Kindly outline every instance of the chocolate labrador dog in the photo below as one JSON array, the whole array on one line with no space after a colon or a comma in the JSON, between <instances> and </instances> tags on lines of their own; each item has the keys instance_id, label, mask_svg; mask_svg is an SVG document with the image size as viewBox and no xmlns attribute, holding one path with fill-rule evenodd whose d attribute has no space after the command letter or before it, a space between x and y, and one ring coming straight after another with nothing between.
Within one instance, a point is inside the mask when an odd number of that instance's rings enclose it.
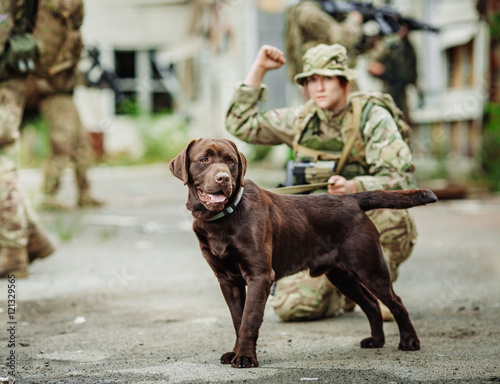
<instances>
[{"instance_id":1,"label":"chocolate labrador dog","mask_svg":"<svg viewBox=\"0 0 500 384\"><path fill-rule=\"evenodd\" d=\"M361 348L378 348L384 345L383 321L377 299L381 300L391 311L397 322L400 334L399 349L408 351L419 350L420 343L407 311L401 300L393 291L388 267L383 255L377 230L364 211L379 208L392 208L403 209L435 202L438 198L429 190L383 191L371 191L339 196L326 194L304 195L278 195L260 188L253 182L244 178L247 162L232 141L221 139L199 139L191 141L183 151L169 163L171 172L188 186L189 192L186 206L194 218L193 228L198 238L202 254L215 273L230 311L236 334L236 342L233 350L222 355L221 362L236 367L257 367L256 344L271 286L277 279L308 269L312 277L324 275L348 298L358 304L367 316L371 329L371 336L361 341Z\"/></svg>"}]
</instances>

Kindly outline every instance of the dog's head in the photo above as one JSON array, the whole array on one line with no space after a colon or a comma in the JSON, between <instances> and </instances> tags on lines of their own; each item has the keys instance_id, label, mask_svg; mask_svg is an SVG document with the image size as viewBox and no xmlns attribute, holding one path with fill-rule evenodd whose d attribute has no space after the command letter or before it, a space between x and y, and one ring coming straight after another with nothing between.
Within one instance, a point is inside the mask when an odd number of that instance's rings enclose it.
<instances>
[{"instance_id":1,"label":"dog's head","mask_svg":"<svg viewBox=\"0 0 500 384\"><path fill-rule=\"evenodd\" d=\"M171 161L169 167L172 174L188 185L190 191L187 204L187 208L192 211L197 211L205 209L214 213L222 211L227 203L233 200L238 191L245 183L244 177L247 165L246 157L238 151L236 146L232 141L224 139L198 139L190 142L182 152Z\"/></svg>"}]
</instances>

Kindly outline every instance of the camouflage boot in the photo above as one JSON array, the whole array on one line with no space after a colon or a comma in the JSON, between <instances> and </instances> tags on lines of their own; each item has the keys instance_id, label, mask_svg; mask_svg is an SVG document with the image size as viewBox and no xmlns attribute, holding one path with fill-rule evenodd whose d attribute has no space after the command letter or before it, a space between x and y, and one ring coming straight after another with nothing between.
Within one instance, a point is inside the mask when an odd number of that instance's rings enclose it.
<instances>
[{"instance_id":1,"label":"camouflage boot","mask_svg":"<svg viewBox=\"0 0 500 384\"><path fill-rule=\"evenodd\" d=\"M62 175L69 162L68 156L64 155L53 155L48 161L45 167L44 174L44 183L43 185L44 197L40 205L40 209L47 210L55 210L60 211L69 210L69 207L59 202L56 196L59 189Z\"/></svg>"},{"instance_id":2,"label":"camouflage boot","mask_svg":"<svg viewBox=\"0 0 500 384\"><path fill-rule=\"evenodd\" d=\"M87 175L87 170L85 162L81 161L76 164L75 169L75 175L78 188L79 192L78 205L80 207L98 207L103 205L105 202L98 200L91 196L90 191L90 184Z\"/></svg>"},{"instance_id":3,"label":"camouflage boot","mask_svg":"<svg viewBox=\"0 0 500 384\"><path fill-rule=\"evenodd\" d=\"M102 201L98 200L91 196L88 190L81 192L80 193L78 200L78 206L81 207L99 207L103 205L105 203Z\"/></svg>"},{"instance_id":4,"label":"camouflage boot","mask_svg":"<svg viewBox=\"0 0 500 384\"><path fill-rule=\"evenodd\" d=\"M18 278L27 277L28 275L27 266L28 268L28 257L26 249L20 248L0 248L0 278L6 278L11 274Z\"/></svg>"},{"instance_id":5,"label":"camouflage boot","mask_svg":"<svg viewBox=\"0 0 500 384\"><path fill-rule=\"evenodd\" d=\"M29 228L29 235L27 249L29 262L31 263L37 259L42 259L47 257L51 255L55 250L55 248L50 240L45 233L43 233L37 226L33 226Z\"/></svg>"}]
</instances>

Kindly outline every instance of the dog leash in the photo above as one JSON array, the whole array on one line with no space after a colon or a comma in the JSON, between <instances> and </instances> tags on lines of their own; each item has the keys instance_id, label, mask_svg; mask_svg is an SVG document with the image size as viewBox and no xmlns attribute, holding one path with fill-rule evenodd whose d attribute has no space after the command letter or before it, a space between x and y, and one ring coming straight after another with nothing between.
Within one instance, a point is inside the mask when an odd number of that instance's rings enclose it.
<instances>
[{"instance_id":1,"label":"dog leash","mask_svg":"<svg viewBox=\"0 0 500 384\"><path fill-rule=\"evenodd\" d=\"M319 183L315 183L299 185L284 187L280 187L267 190L277 194L296 194L300 193L313 191L322 188L335 184L335 182L323 182Z\"/></svg>"}]
</instances>

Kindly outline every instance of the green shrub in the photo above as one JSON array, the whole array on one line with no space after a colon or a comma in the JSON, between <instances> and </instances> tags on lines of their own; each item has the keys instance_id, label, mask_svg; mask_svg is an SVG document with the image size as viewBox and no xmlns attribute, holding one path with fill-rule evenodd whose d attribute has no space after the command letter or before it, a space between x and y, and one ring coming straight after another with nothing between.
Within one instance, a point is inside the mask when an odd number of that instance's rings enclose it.
<instances>
[{"instance_id":1,"label":"green shrub","mask_svg":"<svg viewBox=\"0 0 500 384\"><path fill-rule=\"evenodd\" d=\"M485 124L485 129L483 137L480 157L481 163L485 176L490 188L494 191L500 191L500 104L496 103L490 103L487 107L487 118Z\"/></svg>"},{"instance_id":2,"label":"green shrub","mask_svg":"<svg viewBox=\"0 0 500 384\"><path fill-rule=\"evenodd\" d=\"M188 123L186 119L179 115L173 114L165 114L161 115L148 115L139 117L137 121L139 125L139 133L144 147L144 151L142 161L149 163L165 161L173 158L184 149L188 141Z\"/></svg>"}]
</instances>

